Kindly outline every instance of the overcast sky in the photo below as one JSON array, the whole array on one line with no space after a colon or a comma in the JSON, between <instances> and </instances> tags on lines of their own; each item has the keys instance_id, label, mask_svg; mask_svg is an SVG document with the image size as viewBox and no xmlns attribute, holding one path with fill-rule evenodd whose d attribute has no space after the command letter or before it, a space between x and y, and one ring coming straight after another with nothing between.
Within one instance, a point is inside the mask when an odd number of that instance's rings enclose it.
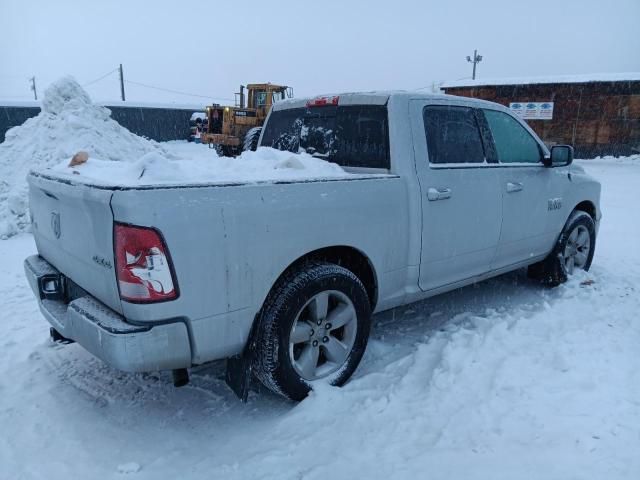
<instances>
[{"instance_id":1,"label":"overcast sky","mask_svg":"<svg viewBox=\"0 0 640 480\"><path fill-rule=\"evenodd\" d=\"M504 77L640 71L640 0L443 1L379 0L265 1L144 1L0 0L0 98L32 99L27 79L35 74L40 96L48 83L68 73L84 85L123 65L127 81L209 97L203 98L172 93L130 83L125 84L127 100L207 104L215 97L219 103L231 101L240 84L268 81L293 86L297 97L325 92L382 89L417 89L438 81L460 79L471 75L471 65L464 60L476 47L484 58L478 67L478 77ZM114 72L86 87L94 100L119 99L118 75Z\"/></svg>"}]
</instances>

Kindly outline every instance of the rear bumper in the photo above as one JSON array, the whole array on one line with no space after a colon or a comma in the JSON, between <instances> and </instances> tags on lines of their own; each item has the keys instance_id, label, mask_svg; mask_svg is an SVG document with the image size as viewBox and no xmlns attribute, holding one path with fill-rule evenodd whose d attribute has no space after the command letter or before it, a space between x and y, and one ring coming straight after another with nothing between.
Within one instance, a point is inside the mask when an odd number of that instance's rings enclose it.
<instances>
[{"instance_id":1,"label":"rear bumper","mask_svg":"<svg viewBox=\"0 0 640 480\"><path fill-rule=\"evenodd\" d=\"M186 368L191 366L191 351L187 326L182 322L167 323L150 326L141 326L128 324L123 317L88 294L81 296L66 303L63 298L64 278L55 268L37 254L26 259L24 263L25 273L32 289L38 300L41 312L50 324L64 336L77 342L91 353L113 367L125 371L136 372Z\"/></svg>"}]
</instances>

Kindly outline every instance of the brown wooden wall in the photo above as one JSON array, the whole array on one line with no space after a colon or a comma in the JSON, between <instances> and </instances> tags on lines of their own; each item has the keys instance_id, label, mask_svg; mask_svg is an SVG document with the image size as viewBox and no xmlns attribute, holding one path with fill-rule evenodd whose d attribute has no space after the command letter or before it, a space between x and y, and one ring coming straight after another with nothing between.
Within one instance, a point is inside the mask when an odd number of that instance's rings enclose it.
<instances>
[{"instance_id":1,"label":"brown wooden wall","mask_svg":"<svg viewBox=\"0 0 640 480\"><path fill-rule=\"evenodd\" d=\"M588 158L600 155L627 155L640 152L640 81L605 82L511 85L468 87L449 87L443 88L447 94L479 98L500 103L508 107L510 102L554 102L553 120L526 120L547 145L568 144L575 146L577 157Z\"/></svg>"}]
</instances>

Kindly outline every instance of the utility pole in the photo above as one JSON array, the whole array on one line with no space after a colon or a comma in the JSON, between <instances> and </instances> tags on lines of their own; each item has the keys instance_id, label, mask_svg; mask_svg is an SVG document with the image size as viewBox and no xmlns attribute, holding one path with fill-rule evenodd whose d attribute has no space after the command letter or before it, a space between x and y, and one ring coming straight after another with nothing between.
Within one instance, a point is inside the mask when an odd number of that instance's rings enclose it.
<instances>
[{"instance_id":1,"label":"utility pole","mask_svg":"<svg viewBox=\"0 0 640 480\"><path fill-rule=\"evenodd\" d=\"M473 63L473 68L472 79L474 79L475 81L476 75L476 69L477 63L478 63L482 61L482 56L477 54L477 50L474 50L473 60L470 56L466 57L467 61Z\"/></svg>"},{"instance_id":2,"label":"utility pole","mask_svg":"<svg viewBox=\"0 0 640 480\"><path fill-rule=\"evenodd\" d=\"M124 81L123 72L123 67L121 63L119 66L120 85L121 93L121 99L124 103L125 99Z\"/></svg>"},{"instance_id":3,"label":"utility pole","mask_svg":"<svg viewBox=\"0 0 640 480\"><path fill-rule=\"evenodd\" d=\"M30 89L33 91L34 95L34 98L37 102L37 96L36 83L35 76L33 76L29 79L31 83Z\"/></svg>"}]
</instances>

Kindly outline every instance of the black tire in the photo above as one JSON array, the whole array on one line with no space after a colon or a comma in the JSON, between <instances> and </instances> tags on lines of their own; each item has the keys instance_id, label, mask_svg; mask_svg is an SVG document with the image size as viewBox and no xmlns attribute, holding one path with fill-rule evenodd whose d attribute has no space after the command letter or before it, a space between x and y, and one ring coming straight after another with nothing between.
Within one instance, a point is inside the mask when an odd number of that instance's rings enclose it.
<instances>
[{"instance_id":1,"label":"black tire","mask_svg":"<svg viewBox=\"0 0 640 480\"><path fill-rule=\"evenodd\" d=\"M369 338L371 310L369 299L364 286L358 277L349 270L335 264L316 262L304 264L291 270L280 279L269 294L258 317L253 352L253 371L258 379L268 388L274 392L296 401L304 399L312 388L311 383L299 374L291 357L289 340L294 323L309 301L322 292L332 291L347 296L355 310L356 318L351 321L356 322L355 340L343 364L335 371L322 379L333 385L341 386L352 376L362 358Z\"/></svg>"},{"instance_id":2,"label":"black tire","mask_svg":"<svg viewBox=\"0 0 640 480\"><path fill-rule=\"evenodd\" d=\"M226 145L222 147L222 150L223 156L228 157L233 157L237 156L239 151L238 147Z\"/></svg>"},{"instance_id":3,"label":"black tire","mask_svg":"<svg viewBox=\"0 0 640 480\"><path fill-rule=\"evenodd\" d=\"M233 146L218 144L210 144L215 151L218 157L235 157L238 152L238 148Z\"/></svg>"},{"instance_id":4,"label":"black tire","mask_svg":"<svg viewBox=\"0 0 640 480\"><path fill-rule=\"evenodd\" d=\"M576 210L571 214L564 227L559 237L553 250L543 261L533 264L528 267L528 277L538 280L547 285L552 286L556 286L566 281L570 273L567 270L565 263L565 257L564 253L567 246L568 239L572 232L580 227L586 228L590 241L589 250L586 256L586 263L579 268L588 271L592 262L596 243L595 224L593 218L586 212Z\"/></svg>"},{"instance_id":5,"label":"black tire","mask_svg":"<svg viewBox=\"0 0 640 480\"><path fill-rule=\"evenodd\" d=\"M217 144L209 144L209 148L214 149L218 157L222 157L225 156L224 147L223 145Z\"/></svg>"},{"instance_id":6,"label":"black tire","mask_svg":"<svg viewBox=\"0 0 640 480\"><path fill-rule=\"evenodd\" d=\"M243 146L243 151L255 151L257 150L259 138L263 127L253 127L247 131L244 141Z\"/></svg>"}]
</instances>

